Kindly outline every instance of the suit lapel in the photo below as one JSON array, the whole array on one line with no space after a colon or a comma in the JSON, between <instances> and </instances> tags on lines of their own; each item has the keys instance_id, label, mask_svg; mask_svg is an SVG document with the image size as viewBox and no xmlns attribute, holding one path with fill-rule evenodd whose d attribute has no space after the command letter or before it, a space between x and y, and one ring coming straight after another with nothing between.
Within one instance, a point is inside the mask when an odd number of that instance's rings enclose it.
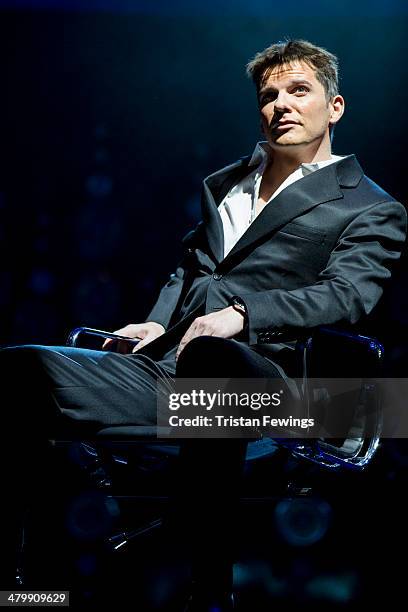
<instances>
[{"instance_id":1,"label":"suit lapel","mask_svg":"<svg viewBox=\"0 0 408 612\"><path fill-rule=\"evenodd\" d=\"M202 209L202 215L209 245L215 260L218 263L224 259L224 233L221 218L218 209L219 205L233 186L241 180L247 174L254 169L248 166L249 157L234 163L209 176L204 180L201 205Z\"/></svg>"},{"instance_id":2,"label":"suit lapel","mask_svg":"<svg viewBox=\"0 0 408 612\"><path fill-rule=\"evenodd\" d=\"M240 253L244 252L256 242L260 240L265 236L276 231L297 217L316 206L322 203L338 199L343 197L337 179L335 166L331 164L306 176L285 188L264 208L233 248L224 260L225 265L232 262Z\"/></svg>"},{"instance_id":3,"label":"suit lapel","mask_svg":"<svg viewBox=\"0 0 408 612\"><path fill-rule=\"evenodd\" d=\"M274 200L266 206L232 249L224 260L223 254L224 250L224 237L222 223L218 208L221 202L230 189L252 171L253 167L248 166L249 156L211 175L204 180L202 207L203 218L209 244L217 263L221 263L222 267L233 265L237 258L243 255L265 236L277 231L292 220L322 203L343 198L343 194L340 187L355 187L364 175L355 155L350 155L335 164L331 164L311 173L282 190Z\"/></svg>"}]
</instances>

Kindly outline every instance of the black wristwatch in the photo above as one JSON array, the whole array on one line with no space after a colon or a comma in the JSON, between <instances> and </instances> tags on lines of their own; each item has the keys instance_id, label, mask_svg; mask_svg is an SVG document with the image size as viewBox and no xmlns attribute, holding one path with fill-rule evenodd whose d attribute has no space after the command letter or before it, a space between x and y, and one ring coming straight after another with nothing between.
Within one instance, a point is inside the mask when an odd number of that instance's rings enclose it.
<instances>
[{"instance_id":1,"label":"black wristwatch","mask_svg":"<svg viewBox=\"0 0 408 612\"><path fill-rule=\"evenodd\" d=\"M244 318L244 327L243 331L246 331L248 326L248 315L246 306L243 300L238 296L233 296L230 301L231 304L233 308L239 312L241 313Z\"/></svg>"}]
</instances>

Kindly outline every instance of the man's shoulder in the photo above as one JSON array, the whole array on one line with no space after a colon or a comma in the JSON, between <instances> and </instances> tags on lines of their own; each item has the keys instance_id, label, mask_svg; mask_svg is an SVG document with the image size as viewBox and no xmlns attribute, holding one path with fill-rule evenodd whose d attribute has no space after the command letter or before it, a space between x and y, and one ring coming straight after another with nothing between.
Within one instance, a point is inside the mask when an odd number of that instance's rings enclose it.
<instances>
[{"instance_id":1,"label":"man's shoulder","mask_svg":"<svg viewBox=\"0 0 408 612\"><path fill-rule=\"evenodd\" d=\"M364 174L361 182L359 186L361 190L365 192L369 196L377 201L396 201L396 198L394 197L371 178Z\"/></svg>"},{"instance_id":2,"label":"man's shoulder","mask_svg":"<svg viewBox=\"0 0 408 612\"><path fill-rule=\"evenodd\" d=\"M364 173L355 190L344 190L343 193L345 200L350 207L351 211L353 211L357 214L368 211L371 213L375 210L380 214L390 219L398 219L398 223L406 225L407 219L407 211L404 205L372 179Z\"/></svg>"},{"instance_id":3,"label":"man's shoulder","mask_svg":"<svg viewBox=\"0 0 408 612\"><path fill-rule=\"evenodd\" d=\"M351 186L357 188L358 198L362 198L369 203L382 202L397 202L396 198L388 192L376 182L368 176L365 173L356 156L353 154L343 158L337 165L345 167L347 172L352 175L354 174L355 181L350 181L350 183L344 182L345 187ZM341 175L345 175L339 169L338 174Z\"/></svg>"}]
</instances>

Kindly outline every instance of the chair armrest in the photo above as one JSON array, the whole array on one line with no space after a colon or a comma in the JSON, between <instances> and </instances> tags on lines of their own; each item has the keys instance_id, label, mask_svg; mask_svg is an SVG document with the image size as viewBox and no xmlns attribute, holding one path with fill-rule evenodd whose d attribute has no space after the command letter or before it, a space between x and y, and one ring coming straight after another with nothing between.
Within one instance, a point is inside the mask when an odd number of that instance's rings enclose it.
<instances>
[{"instance_id":1,"label":"chair armrest","mask_svg":"<svg viewBox=\"0 0 408 612\"><path fill-rule=\"evenodd\" d=\"M110 339L125 341L133 345L137 345L139 342L139 340L134 339L115 334L104 330L100 330L87 327L77 327L72 330L69 334L66 341L66 346L77 347L79 343L79 340L85 337L94 337L104 339L112 338Z\"/></svg>"}]
</instances>

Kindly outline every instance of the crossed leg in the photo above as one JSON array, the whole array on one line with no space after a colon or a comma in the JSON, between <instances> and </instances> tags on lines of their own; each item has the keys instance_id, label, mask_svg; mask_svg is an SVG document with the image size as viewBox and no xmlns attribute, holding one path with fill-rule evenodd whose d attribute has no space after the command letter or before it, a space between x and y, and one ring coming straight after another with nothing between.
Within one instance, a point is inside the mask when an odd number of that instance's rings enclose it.
<instances>
[{"instance_id":1,"label":"crossed leg","mask_svg":"<svg viewBox=\"0 0 408 612\"><path fill-rule=\"evenodd\" d=\"M183 351L176 366L174 359L175 351L170 351L163 360L155 361L142 354L129 355L60 346L25 345L0 349L0 371L3 377L2 394L3 403L1 437L9 442L1 445L0 464L14 503L8 505L9 522L18 517L14 506L20 502L27 483L31 480L29 466L34 474L36 460L40 461L42 444L49 438L76 439L89 439L101 428L116 425L155 425L157 406L157 379L168 381L174 375L186 378L238 377L276 377L280 375L274 365L247 347L235 341L212 337L203 337L192 340ZM183 440L181 447L178 495L186 512L185 535L190 542L193 559L193 576L198 589L212 593L228 590L232 587L233 538L240 482L246 453L247 440L194 440Z\"/></svg>"}]
</instances>

